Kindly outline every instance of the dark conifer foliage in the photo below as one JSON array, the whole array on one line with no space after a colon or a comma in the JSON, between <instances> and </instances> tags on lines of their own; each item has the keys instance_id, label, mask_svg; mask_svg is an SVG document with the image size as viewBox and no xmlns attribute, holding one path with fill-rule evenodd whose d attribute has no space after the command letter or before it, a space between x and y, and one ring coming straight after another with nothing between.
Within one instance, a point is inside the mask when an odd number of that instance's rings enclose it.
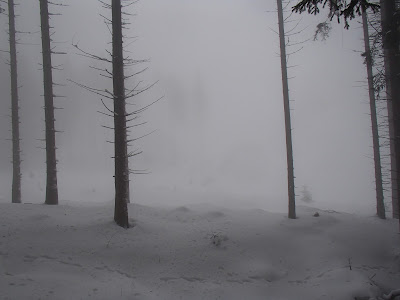
<instances>
[{"instance_id":1,"label":"dark conifer foliage","mask_svg":"<svg viewBox=\"0 0 400 300\"><path fill-rule=\"evenodd\" d=\"M320 12L320 8L328 7L331 13L330 14L331 20L336 16L339 23L342 16L345 22L345 26L348 27L348 19L353 19L357 15L361 15L363 11L370 9L375 12L379 10L379 5L371 1L365 0L352 0L348 1L344 0L302 0L293 7L293 11L300 13L306 11L311 14L317 14Z\"/></svg>"}]
</instances>

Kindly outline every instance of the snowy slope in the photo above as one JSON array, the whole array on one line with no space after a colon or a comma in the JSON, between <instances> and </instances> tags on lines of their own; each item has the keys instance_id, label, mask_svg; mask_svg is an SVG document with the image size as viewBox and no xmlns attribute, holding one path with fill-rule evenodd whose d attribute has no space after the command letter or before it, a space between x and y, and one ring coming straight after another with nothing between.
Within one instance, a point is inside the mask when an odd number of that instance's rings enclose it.
<instances>
[{"instance_id":1,"label":"snowy slope","mask_svg":"<svg viewBox=\"0 0 400 300\"><path fill-rule=\"evenodd\" d=\"M131 204L129 209L134 227L127 230L117 227L112 221L113 207L111 202L102 205L69 203L57 206L30 204L13 205L0 203L0 299L274 299L353 299L357 296L375 296L399 287L400 279L400 238L395 221L319 210L320 217L313 217L315 209L299 207L299 220L288 220L283 214L267 212L263 210L232 210L207 204L172 208L157 208Z\"/></svg>"}]
</instances>

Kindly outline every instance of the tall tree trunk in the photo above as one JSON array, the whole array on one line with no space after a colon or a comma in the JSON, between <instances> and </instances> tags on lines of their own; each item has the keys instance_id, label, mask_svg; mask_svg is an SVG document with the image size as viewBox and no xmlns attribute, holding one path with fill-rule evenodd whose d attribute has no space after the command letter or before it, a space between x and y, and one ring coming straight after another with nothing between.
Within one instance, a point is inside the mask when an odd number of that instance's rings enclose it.
<instances>
[{"instance_id":1,"label":"tall tree trunk","mask_svg":"<svg viewBox=\"0 0 400 300\"><path fill-rule=\"evenodd\" d=\"M392 83L392 79L388 79L386 87L388 102L389 132L390 138L391 170L392 194L392 203L393 217L399 219L400 217L400 203L399 194L400 182L398 182L399 175L398 170L398 162L395 160L400 158L396 154L395 135L393 107L393 99L400 101L399 87L392 89L392 84L396 84L396 83ZM392 66L396 69L393 74L400 74L399 65L399 51L395 52L395 48L399 49L399 35L394 39L397 40L397 45L393 45L392 47L384 47L385 63L385 68L388 73L385 77L392 78L391 71L390 61L393 61L397 57L397 63ZM396 8L398 17L399 9L399 0L396 7L396 1L393 0L388 2L382 10L385 15L383 18L389 13L391 17L388 21L394 24L393 15ZM399 76L397 75L397 85L399 82ZM398 28L393 28L399 34ZM397 137L399 133L397 130Z\"/></svg>"},{"instance_id":2,"label":"tall tree trunk","mask_svg":"<svg viewBox=\"0 0 400 300\"><path fill-rule=\"evenodd\" d=\"M285 121L286 141L287 158L288 180L288 217L292 219L296 219L295 194L294 178L293 157L291 127L289 99L288 79L287 72L287 60L285 40L284 22L283 15L282 0L277 0L278 15L280 46L281 65L282 75L283 98L284 106Z\"/></svg>"},{"instance_id":3,"label":"tall tree trunk","mask_svg":"<svg viewBox=\"0 0 400 300\"><path fill-rule=\"evenodd\" d=\"M389 93L390 91L389 99L391 100L393 116L393 139L395 154L394 158L396 165L396 179L400 178L399 174L400 168L400 89L400 69L399 28L400 30L399 22L399 2L396 6L396 0L380 0L381 8L382 34L383 38L385 59L385 65L386 81L388 81L390 85ZM399 193L400 185L400 180L397 180L396 184L393 188ZM397 210L400 215L400 205L397 205ZM400 224L400 218L399 220L399 226Z\"/></svg>"},{"instance_id":4,"label":"tall tree trunk","mask_svg":"<svg viewBox=\"0 0 400 300\"><path fill-rule=\"evenodd\" d=\"M391 84L391 80L386 80L386 96L388 117L389 137L390 143L389 141L390 153L390 172L391 182L392 210L392 214L393 218L399 219L399 208L400 210L399 201L397 177L397 170L396 157L394 129L393 118L392 92ZM389 70L388 61L386 58L384 62L385 70ZM384 57L388 56L388 51L384 48Z\"/></svg>"},{"instance_id":5,"label":"tall tree trunk","mask_svg":"<svg viewBox=\"0 0 400 300\"><path fill-rule=\"evenodd\" d=\"M10 56L11 78L11 105L12 139L12 159L13 169L12 192L12 203L21 203L21 173L20 166L21 162L20 155L20 144L19 121L19 111L18 86L17 65L16 38L14 0L8 0L9 22L9 36Z\"/></svg>"},{"instance_id":6,"label":"tall tree trunk","mask_svg":"<svg viewBox=\"0 0 400 300\"><path fill-rule=\"evenodd\" d=\"M376 192L377 210L377 214L380 219L385 219L385 211L383 190L382 183L381 163L380 156L380 150L378 130L376 110L376 105L375 92L373 80L372 59L369 41L369 35L367 15L365 11L362 14L364 38L364 42L366 59L367 75L368 80L369 96L370 106L371 122L373 142L374 161L375 173Z\"/></svg>"},{"instance_id":7,"label":"tall tree trunk","mask_svg":"<svg viewBox=\"0 0 400 300\"><path fill-rule=\"evenodd\" d=\"M400 205L399 207L398 182L398 177L396 157L395 140L394 115L393 110L393 100L396 95L393 95L391 70L390 61L393 61L394 57L394 47L389 45L388 42L389 35L385 34L390 30L391 16L394 12L390 10L396 4L381 0L380 3L381 6L382 32L386 32L383 34L384 44L384 61L386 84L386 92L389 130L390 146L391 173L392 199L392 213L394 218L399 218L399 213Z\"/></svg>"},{"instance_id":8,"label":"tall tree trunk","mask_svg":"<svg viewBox=\"0 0 400 300\"><path fill-rule=\"evenodd\" d=\"M280 45L281 51L281 61L282 77L283 99L283 105L285 116L286 144L287 167L288 171L288 185L289 207L288 217L291 219L296 219L296 206L294 188L293 156L292 139L292 131L290 119L289 92L288 78L287 74L286 53L285 34L285 30L283 16L282 0L277 0L278 10L279 36Z\"/></svg>"},{"instance_id":9,"label":"tall tree trunk","mask_svg":"<svg viewBox=\"0 0 400 300\"><path fill-rule=\"evenodd\" d=\"M129 228L128 215L128 210L127 206L129 194L129 173L127 169L128 164L127 145L126 110L125 98L124 75L123 44L122 26L121 5L121 0L112 0L112 44L113 84L114 106L114 125L115 169L115 205L114 220L120 227Z\"/></svg>"},{"instance_id":10,"label":"tall tree trunk","mask_svg":"<svg viewBox=\"0 0 400 300\"><path fill-rule=\"evenodd\" d=\"M383 49L384 57L384 63L386 82L385 86L386 90L386 96L388 119L389 138L390 162L390 168L392 203L392 214L393 218L399 218L399 199L398 192L396 155L395 144L394 126L393 117L392 91L391 85L390 74L389 76L390 70L389 60L388 58L391 54L391 50Z\"/></svg>"},{"instance_id":11,"label":"tall tree trunk","mask_svg":"<svg viewBox=\"0 0 400 300\"><path fill-rule=\"evenodd\" d=\"M45 204L55 205L58 204L57 172L56 150L55 139L55 125L53 97L53 88L51 52L51 46L49 21L48 2L47 0L40 0L40 15L41 23L42 45L43 67L44 92L45 125L46 153L46 173L47 177L46 186L46 195Z\"/></svg>"}]
</instances>

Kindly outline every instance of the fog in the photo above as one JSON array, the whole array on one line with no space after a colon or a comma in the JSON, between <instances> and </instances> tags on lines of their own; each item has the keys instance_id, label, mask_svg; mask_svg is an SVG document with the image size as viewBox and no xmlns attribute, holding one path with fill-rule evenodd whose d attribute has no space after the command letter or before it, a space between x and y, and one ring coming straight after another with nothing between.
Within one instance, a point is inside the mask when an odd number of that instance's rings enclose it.
<instances>
[{"instance_id":1,"label":"fog","mask_svg":"<svg viewBox=\"0 0 400 300\"><path fill-rule=\"evenodd\" d=\"M155 132L135 142L133 148L143 150L143 154L131 159L131 169L149 170L149 175L132 175L131 200L137 203L212 202L285 211L287 206L286 155L278 36L271 30L278 27L274 1L246 0L195 1L181 0L151 0L140 2L130 8L135 15L126 36L138 38L125 41L131 57L138 59L149 59L148 63L126 71L134 72L148 66L147 71L128 83L132 86L141 79L145 85L158 81L152 89L132 101L136 107L142 107L163 96L162 100L153 105L142 114L141 120L149 123L133 130L132 138ZM356 50L362 50L362 33L357 22L353 21L349 30L343 29L343 24L334 24L330 38L324 42L307 42L301 51L290 57L290 64L297 67L289 69L291 99L296 192L299 196L303 185L308 185L317 207L374 214L375 204L371 133L367 89L359 86L366 76L362 58ZM106 140L112 140L112 132L100 126L110 124L111 120L97 112L105 110L99 98L67 80L103 89L110 88L111 82L101 77L91 66L102 67L100 63L81 56L72 44L97 55L107 55L105 49L109 48L110 34L100 15L110 14L95 0L70 0L68 7L56 9L63 14L52 18L58 50L68 54L54 58L54 65L63 64L63 71L55 71L55 81L67 85L56 89L56 94L66 96L56 100L56 105L64 109L56 111L56 129L64 131L57 136L59 167L59 192L61 200L85 200L86 194L95 193L99 202L113 199L113 146ZM18 8L18 30L35 32L20 36L19 67L22 148L23 154L23 202L44 202L44 166L45 156L40 139L44 137L40 36L38 1L24 1ZM4 172L1 195L6 198L11 194L10 150L8 118L1 117L1 167ZM7 53L1 52L1 110L6 113L10 107ZM312 36L315 25L326 17L302 16L301 27L307 27L298 38L302 40ZM7 49L7 33L3 31L0 38L1 49ZM1 16L2 27L6 27L6 18Z\"/></svg>"}]
</instances>

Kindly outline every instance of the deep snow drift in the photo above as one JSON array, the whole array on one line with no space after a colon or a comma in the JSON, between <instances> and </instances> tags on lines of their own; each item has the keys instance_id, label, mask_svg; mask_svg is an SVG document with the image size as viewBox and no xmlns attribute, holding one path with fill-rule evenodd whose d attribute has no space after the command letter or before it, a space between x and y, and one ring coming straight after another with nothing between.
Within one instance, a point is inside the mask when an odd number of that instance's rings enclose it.
<instances>
[{"instance_id":1,"label":"deep snow drift","mask_svg":"<svg viewBox=\"0 0 400 300\"><path fill-rule=\"evenodd\" d=\"M396 221L316 209L308 207L298 207L298 220L290 220L282 213L272 213L259 209L236 210L205 204L197 204L166 208L130 204L129 210L133 227L127 230L118 227L112 222L113 210L112 202L100 204L64 202L58 206L47 206L39 204L7 204L3 198L0 209L0 294L2 299L270 299L274 300L323 299L351 299L355 297L378 296L400 286L400 238ZM319 217L312 216L318 211Z\"/></svg>"}]
</instances>

